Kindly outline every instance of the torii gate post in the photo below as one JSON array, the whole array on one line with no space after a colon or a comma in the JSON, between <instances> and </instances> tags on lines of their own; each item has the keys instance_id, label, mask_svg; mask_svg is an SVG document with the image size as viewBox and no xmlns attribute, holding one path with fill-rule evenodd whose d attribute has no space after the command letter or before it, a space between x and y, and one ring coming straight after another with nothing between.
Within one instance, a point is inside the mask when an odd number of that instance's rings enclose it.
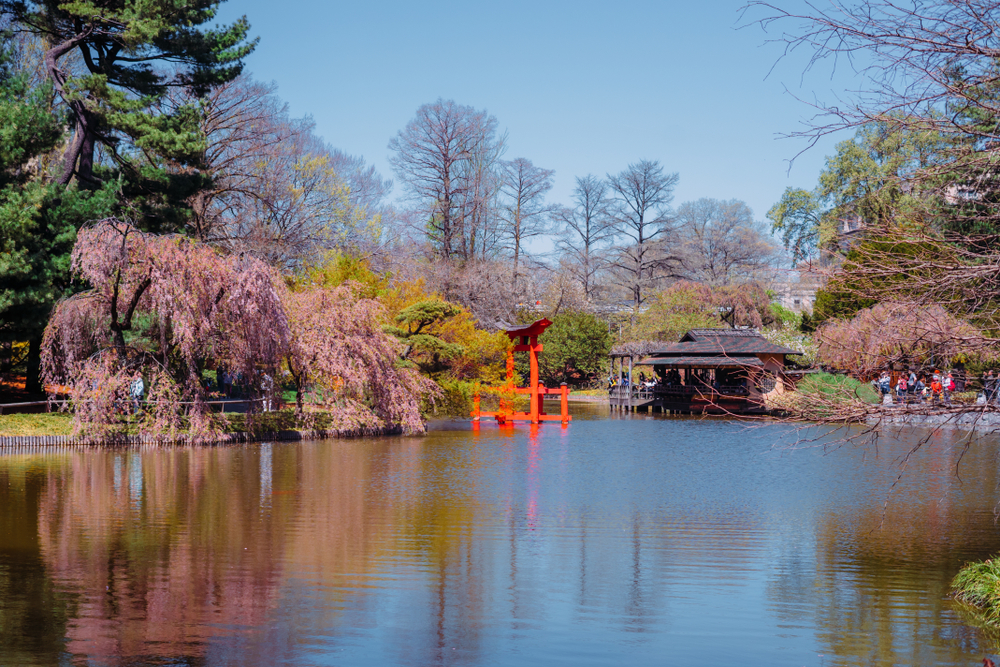
<instances>
[{"instance_id":1,"label":"torii gate post","mask_svg":"<svg viewBox=\"0 0 1000 667\"><path fill-rule=\"evenodd\" d=\"M472 412L474 427L478 427L481 416L493 416L500 425L505 425L508 419L512 421L530 421L533 425L545 421L560 421L565 427L572 418L568 413L568 398L569 390L566 383L562 383L559 389L547 389L539 380L538 354L543 351L543 346L537 339L552 322L543 318L530 325L519 327L507 326L505 332L512 341L521 340L508 352L507 365L507 384L500 390L520 394L528 394L530 398L530 407L528 412L514 412L502 403L498 412L481 412L480 407L480 397L478 393L474 396L474 408ZM518 388L514 386L514 361L513 354L516 350L529 352L529 364L530 372L529 383L526 388ZM557 394L561 396L560 415L548 415L544 413L543 398L546 394Z\"/></svg>"}]
</instances>

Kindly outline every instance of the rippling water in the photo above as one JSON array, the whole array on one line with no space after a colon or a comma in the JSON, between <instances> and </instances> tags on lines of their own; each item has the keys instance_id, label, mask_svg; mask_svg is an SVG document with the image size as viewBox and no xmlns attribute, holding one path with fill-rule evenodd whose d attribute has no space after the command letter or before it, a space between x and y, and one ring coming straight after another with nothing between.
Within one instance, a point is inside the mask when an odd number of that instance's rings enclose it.
<instances>
[{"instance_id":1,"label":"rippling water","mask_svg":"<svg viewBox=\"0 0 1000 667\"><path fill-rule=\"evenodd\" d=\"M878 446L791 444L805 435L788 426L670 418L610 418L598 408L581 406L571 426L471 431L459 424L418 437L165 450L58 451L27 455L0 455L0 665L804 665L974 665L996 647L947 596L949 580L963 563L999 552L997 438L974 443L954 473L964 447L961 434L910 430L881 437ZM899 479L901 455L926 439Z\"/></svg>"}]
</instances>

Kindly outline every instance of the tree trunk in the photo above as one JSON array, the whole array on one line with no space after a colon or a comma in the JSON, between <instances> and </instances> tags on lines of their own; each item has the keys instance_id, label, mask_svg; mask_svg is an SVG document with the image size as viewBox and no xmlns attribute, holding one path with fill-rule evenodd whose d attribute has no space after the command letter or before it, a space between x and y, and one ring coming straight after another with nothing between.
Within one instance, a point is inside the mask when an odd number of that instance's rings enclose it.
<instances>
[{"instance_id":1,"label":"tree trunk","mask_svg":"<svg viewBox=\"0 0 1000 667\"><path fill-rule=\"evenodd\" d=\"M8 373L12 370L13 356L13 343L10 341L0 342L0 374L4 374Z\"/></svg>"},{"instance_id":2,"label":"tree trunk","mask_svg":"<svg viewBox=\"0 0 1000 667\"><path fill-rule=\"evenodd\" d=\"M97 183L97 179L93 176L93 169L95 146L95 135L93 118L89 112L83 111L83 122L78 126L82 136L81 146L78 158L78 163L76 173L80 185L88 186Z\"/></svg>"},{"instance_id":3,"label":"tree trunk","mask_svg":"<svg viewBox=\"0 0 1000 667\"><path fill-rule=\"evenodd\" d=\"M29 341L29 349L26 366L27 366L26 379L26 390L30 393L44 393L44 388L41 379L40 373L41 359L41 345L42 341L41 336L34 336Z\"/></svg>"}]
</instances>

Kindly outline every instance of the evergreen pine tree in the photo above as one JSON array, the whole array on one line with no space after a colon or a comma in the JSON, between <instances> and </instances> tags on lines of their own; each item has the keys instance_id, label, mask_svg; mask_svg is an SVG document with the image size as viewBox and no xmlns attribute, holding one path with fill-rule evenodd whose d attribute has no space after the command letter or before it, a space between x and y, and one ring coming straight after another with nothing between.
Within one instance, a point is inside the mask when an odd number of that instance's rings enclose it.
<instances>
[{"instance_id":1,"label":"evergreen pine tree","mask_svg":"<svg viewBox=\"0 0 1000 667\"><path fill-rule=\"evenodd\" d=\"M105 183L116 180L137 224L150 231L181 231L189 210L184 202L207 184L198 169L206 145L199 127L198 95L239 75L243 58L253 50L257 41L247 39L249 25L244 17L229 26L203 28L215 16L221 0L85 0L62 2L55 0L0 0L0 11L10 16L15 30L34 34L49 47L44 54L44 67L58 99L67 109L72 134L64 150L55 181L65 186L75 181L81 188L100 189Z\"/></svg>"}]
</instances>

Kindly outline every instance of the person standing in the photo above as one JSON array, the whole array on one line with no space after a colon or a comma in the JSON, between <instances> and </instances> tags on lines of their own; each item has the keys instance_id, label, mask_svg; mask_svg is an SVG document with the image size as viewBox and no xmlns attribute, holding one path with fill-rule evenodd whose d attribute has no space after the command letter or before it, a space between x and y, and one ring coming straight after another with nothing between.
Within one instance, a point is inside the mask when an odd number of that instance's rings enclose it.
<instances>
[{"instance_id":1,"label":"person standing","mask_svg":"<svg viewBox=\"0 0 1000 667\"><path fill-rule=\"evenodd\" d=\"M900 375L897 383L896 390L896 394L899 402L904 402L907 394L908 387L907 380L905 375Z\"/></svg>"},{"instance_id":2,"label":"person standing","mask_svg":"<svg viewBox=\"0 0 1000 667\"><path fill-rule=\"evenodd\" d=\"M141 403L143 399L145 390L144 386L144 382L141 375L137 370L133 375L130 385L130 396L133 408L133 414L137 414L141 412Z\"/></svg>"},{"instance_id":3,"label":"person standing","mask_svg":"<svg viewBox=\"0 0 1000 667\"><path fill-rule=\"evenodd\" d=\"M273 379L266 372L262 374L261 384L262 396L262 408L264 412L270 412L272 405L272 399L274 384Z\"/></svg>"},{"instance_id":4,"label":"person standing","mask_svg":"<svg viewBox=\"0 0 1000 667\"><path fill-rule=\"evenodd\" d=\"M879 385L880 392L883 396L891 393L891 379L887 371L883 371L878 383Z\"/></svg>"},{"instance_id":5,"label":"person standing","mask_svg":"<svg viewBox=\"0 0 1000 667\"><path fill-rule=\"evenodd\" d=\"M990 368L983 379L983 390L985 399L988 404L993 402L995 396L997 379L994 375L994 371Z\"/></svg>"}]
</instances>

